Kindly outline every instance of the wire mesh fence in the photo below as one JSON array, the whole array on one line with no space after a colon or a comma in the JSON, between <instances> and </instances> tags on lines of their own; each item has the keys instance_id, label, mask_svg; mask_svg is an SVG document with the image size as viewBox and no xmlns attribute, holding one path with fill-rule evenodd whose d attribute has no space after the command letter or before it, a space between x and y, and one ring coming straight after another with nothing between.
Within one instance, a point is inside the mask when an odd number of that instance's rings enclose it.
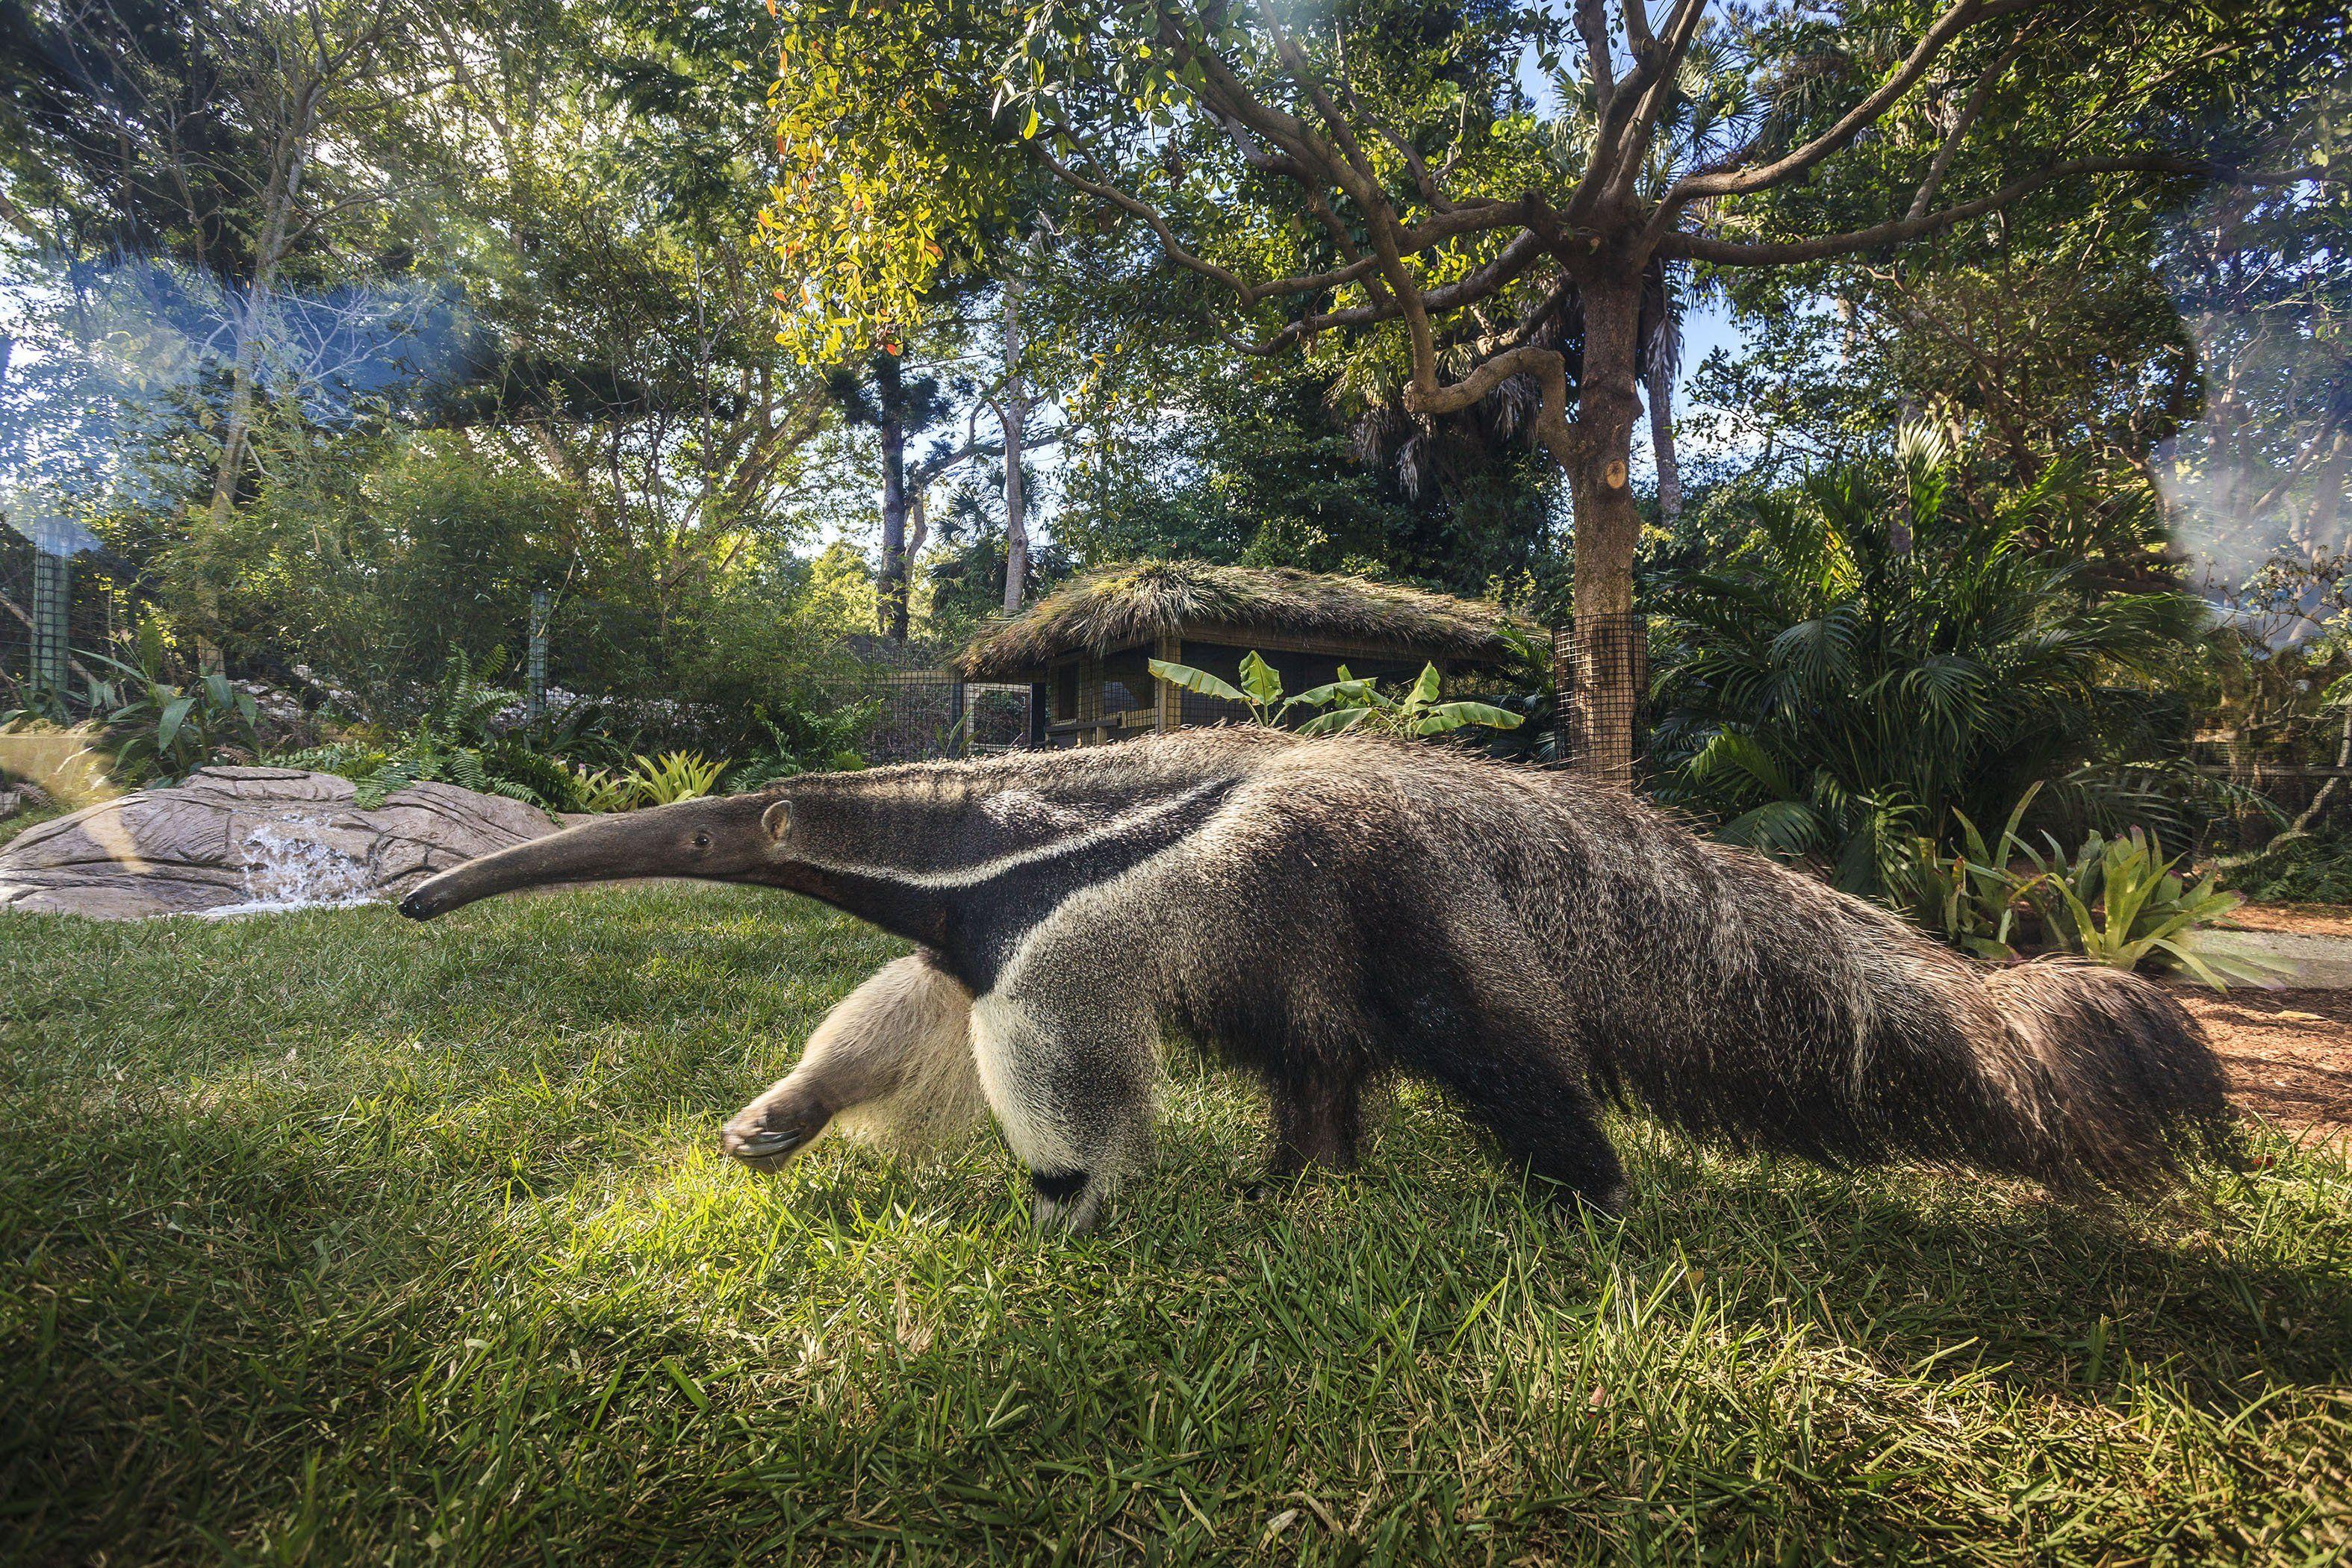
<instances>
[{"instance_id":1,"label":"wire mesh fence","mask_svg":"<svg viewBox=\"0 0 2352 1568\"><path fill-rule=\"evenodd\" d=\"M87 713L91 679L107 674L102 667L93 668L87 654L116 651L127 619L122 592L103 556L69 557L40 551L14 529L0 529L0 711L27 709L76 719Z\"/></svg>"},{"instance_id":2,"label":"wire mesh fence","mask_svg":"<svg viewBox=\"0 0 2352 1568\"><path fill-rule=\"evenodd\" d=\"M2316 830L2352 830L2352 745L2345 742L2343 721L2328 715L2277 729L2257 741L2224 732L2199 736L2195 748L2197 771L2217 785L2215 803L2224 817L2208 834L2209 842L2244 849L2262 846L2289 823Z\"/></svg>"},{"instance_id":3,"label":"wire mesh fence","mask_svg":"<svg viewBox=\"0 0 2352 1568\"><path fill-rule=\"evenodd\" d=\"M814 684L823 700L838 710L870 704L876 711L864 750L872 763L919 761L968 752L1004 751L1025 742L1030 728L1030 689L1027 686L963 682L946 666L951 648L916 639L898 641L875 635L846 637L823 663Z\"/></svg>"},{"instance_id":4,"label":"wire mesh fence","mask_svg":"<svg viewBox=\"0 0 2352 1568\"><path fill-rule=\"evenodd\" d=\"M1556 727L1555 756L1568 770L1630 789L1646 742L1646 698L1649 687L1649 634L1646 617L1635 613L1583 617L1551 631Z\"/></svg>"}]
</instances>

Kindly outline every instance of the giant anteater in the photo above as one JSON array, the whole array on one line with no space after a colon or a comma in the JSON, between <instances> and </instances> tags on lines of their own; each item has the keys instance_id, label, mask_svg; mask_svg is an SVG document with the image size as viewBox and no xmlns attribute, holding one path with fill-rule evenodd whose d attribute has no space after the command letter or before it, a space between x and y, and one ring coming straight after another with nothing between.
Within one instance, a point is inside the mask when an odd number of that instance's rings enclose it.
<instances>
[{"instance_id":1,"label":"giant anteater","mask_svg":"<svg viewBox=\"0 0 2352 1568\"><path fill-rule=\"evenodd\" d=\"M777 886L823 900L919 944L846 998L815 1032L797 1068L726 1124L725 1148L755 1166L781 1163L831 1125L915 1143L991 1110L1033 1180L1039 1220L1081 1229L1146 1147L1160 1041L1187 1037L1256 1076L1270 1095L1276 1172L1353 1159L1368 1083L1397 1072L1436 1083L1532 1175L1602 1211L1622 1203L1622 1169L1600 1125L1599 1100L1620 1097L1710 1140L1841 1163L1910 1159L1970 1165L2074 1190L2149 1188L2178 1173L2184 1156L2231 1147L2221 1071L2191 1017L2156 984L2107 969L2049 961L1990 970L1952 954L1880 909L1748 852L1703 839L1625 795L1427 745L1214 728L1096 748L796 777L754 795L698 800L592 823L476 860L424 882L400 906L420 919L522 886L652 875Z\"/></svg>"}]
</instances>

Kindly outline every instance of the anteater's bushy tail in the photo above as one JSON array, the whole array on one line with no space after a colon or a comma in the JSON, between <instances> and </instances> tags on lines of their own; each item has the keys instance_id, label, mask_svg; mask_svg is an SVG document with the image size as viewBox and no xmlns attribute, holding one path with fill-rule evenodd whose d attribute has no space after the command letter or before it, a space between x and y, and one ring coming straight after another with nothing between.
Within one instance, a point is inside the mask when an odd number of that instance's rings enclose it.
<instances>
[{"instance_id":1,"label":"anteater's bushy tail","mask_svg":"<svg viewBox=\"0 0 2352 1568\"><path fill-rule=\"evenodd\" d=\"M2233 1163L2239 1151L2222 1068L2196 1021L2176 997L2149 981L2117 970L2081 963L2043 961L2001 969L1984 976L1981 985L2000 1029L1979 1023L1971 1044L1993 1108L2008 1107L2007 1135L1992 1141L1979 1163L2064 1188L2089 1185L2127 1190L2153 1188L2179 1175L2184 1158L2206 1157Z\"/></svg>"},{"instance_id":2,"label":"anteater's bushy tail","mask_svg":"<svg viewBox=\"0 0 2352 1568\"><path fill-rule=\"evenodd\" d=\"M2072 961L2039 961L1996 970L1963 960L1875 909L1760 866L1733 887L1717 942L1684 953L1682 972L1648 987L1612 987L1619 1004L1591 1038L1591 1063L1600 1087L1694 1132L1736 1146L1785 1151L1838 1166L1909 1159L2032 1178L2064 1193L2161 1188L2198 1159L2234 1160L2238 1147L2221 1067L2193 1016L2161 986L2127 973Z\"/></svg>"}]
</instances>

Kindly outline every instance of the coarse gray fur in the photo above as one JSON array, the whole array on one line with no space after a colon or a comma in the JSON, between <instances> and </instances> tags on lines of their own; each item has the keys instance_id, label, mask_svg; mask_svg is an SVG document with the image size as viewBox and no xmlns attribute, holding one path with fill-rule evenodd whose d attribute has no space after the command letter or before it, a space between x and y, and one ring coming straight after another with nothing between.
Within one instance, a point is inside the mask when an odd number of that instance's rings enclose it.
<instances>
[{"instance_id":1,"label":"coarse gray fur","mask_svg":"<svg viewBox=\"0 0 2352 1568\"><path fill-rule=\"evenodd\" d=\"M1621 1168L1601 1129L1599 1100L1614 1096L1716 1142L1842 1163L1916 1159L2033 1178L2063 1190L2149 1188L2178 1174L2182 1156L2231 1148L2221 1069L2191 1017L2158 986L2112 970L2052 962L1988 971L1932 942L1885 911L1750 853L1704 839L1625 795L1428 746L1219 728L1098 748L794 778L761 795L688 804L588 826L468 864L423 885L402 907L419 917L531 883L667 873L782 887L824 900L921 944L853 994L817 1031L796 1069L726 1124L724 1145L756 1165L781 1163L834 1122L906 1147L971 1121L983 1101L1034 1179L1040 1220L1081 1228L1146 1151L1161 1042L1184 1037L1256 1075L1269 1091L1276 1171L1353 1161L1367 1085L1392 1072L1436 1082L1536 1178L1602 1210L1622 1202Z\"/></svg>"}]
</instances>

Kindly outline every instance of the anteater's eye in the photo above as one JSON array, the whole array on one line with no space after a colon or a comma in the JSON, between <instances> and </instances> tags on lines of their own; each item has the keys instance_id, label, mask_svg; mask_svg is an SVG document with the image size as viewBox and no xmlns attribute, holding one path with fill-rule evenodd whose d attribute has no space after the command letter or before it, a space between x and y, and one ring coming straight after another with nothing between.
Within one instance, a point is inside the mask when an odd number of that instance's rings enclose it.
<instances>
[{"instance_id":1,"label":"anteater's eye","mask_svg":"<svg viewBox=\"0 0 2352 1568\"><path fill-rule=\"evenodd\" d=\"M709 846L711 839L709 833L706 831L698 831L694 835L692 842L696 847L706 847Z\"/></svg>"}]
</instances>

